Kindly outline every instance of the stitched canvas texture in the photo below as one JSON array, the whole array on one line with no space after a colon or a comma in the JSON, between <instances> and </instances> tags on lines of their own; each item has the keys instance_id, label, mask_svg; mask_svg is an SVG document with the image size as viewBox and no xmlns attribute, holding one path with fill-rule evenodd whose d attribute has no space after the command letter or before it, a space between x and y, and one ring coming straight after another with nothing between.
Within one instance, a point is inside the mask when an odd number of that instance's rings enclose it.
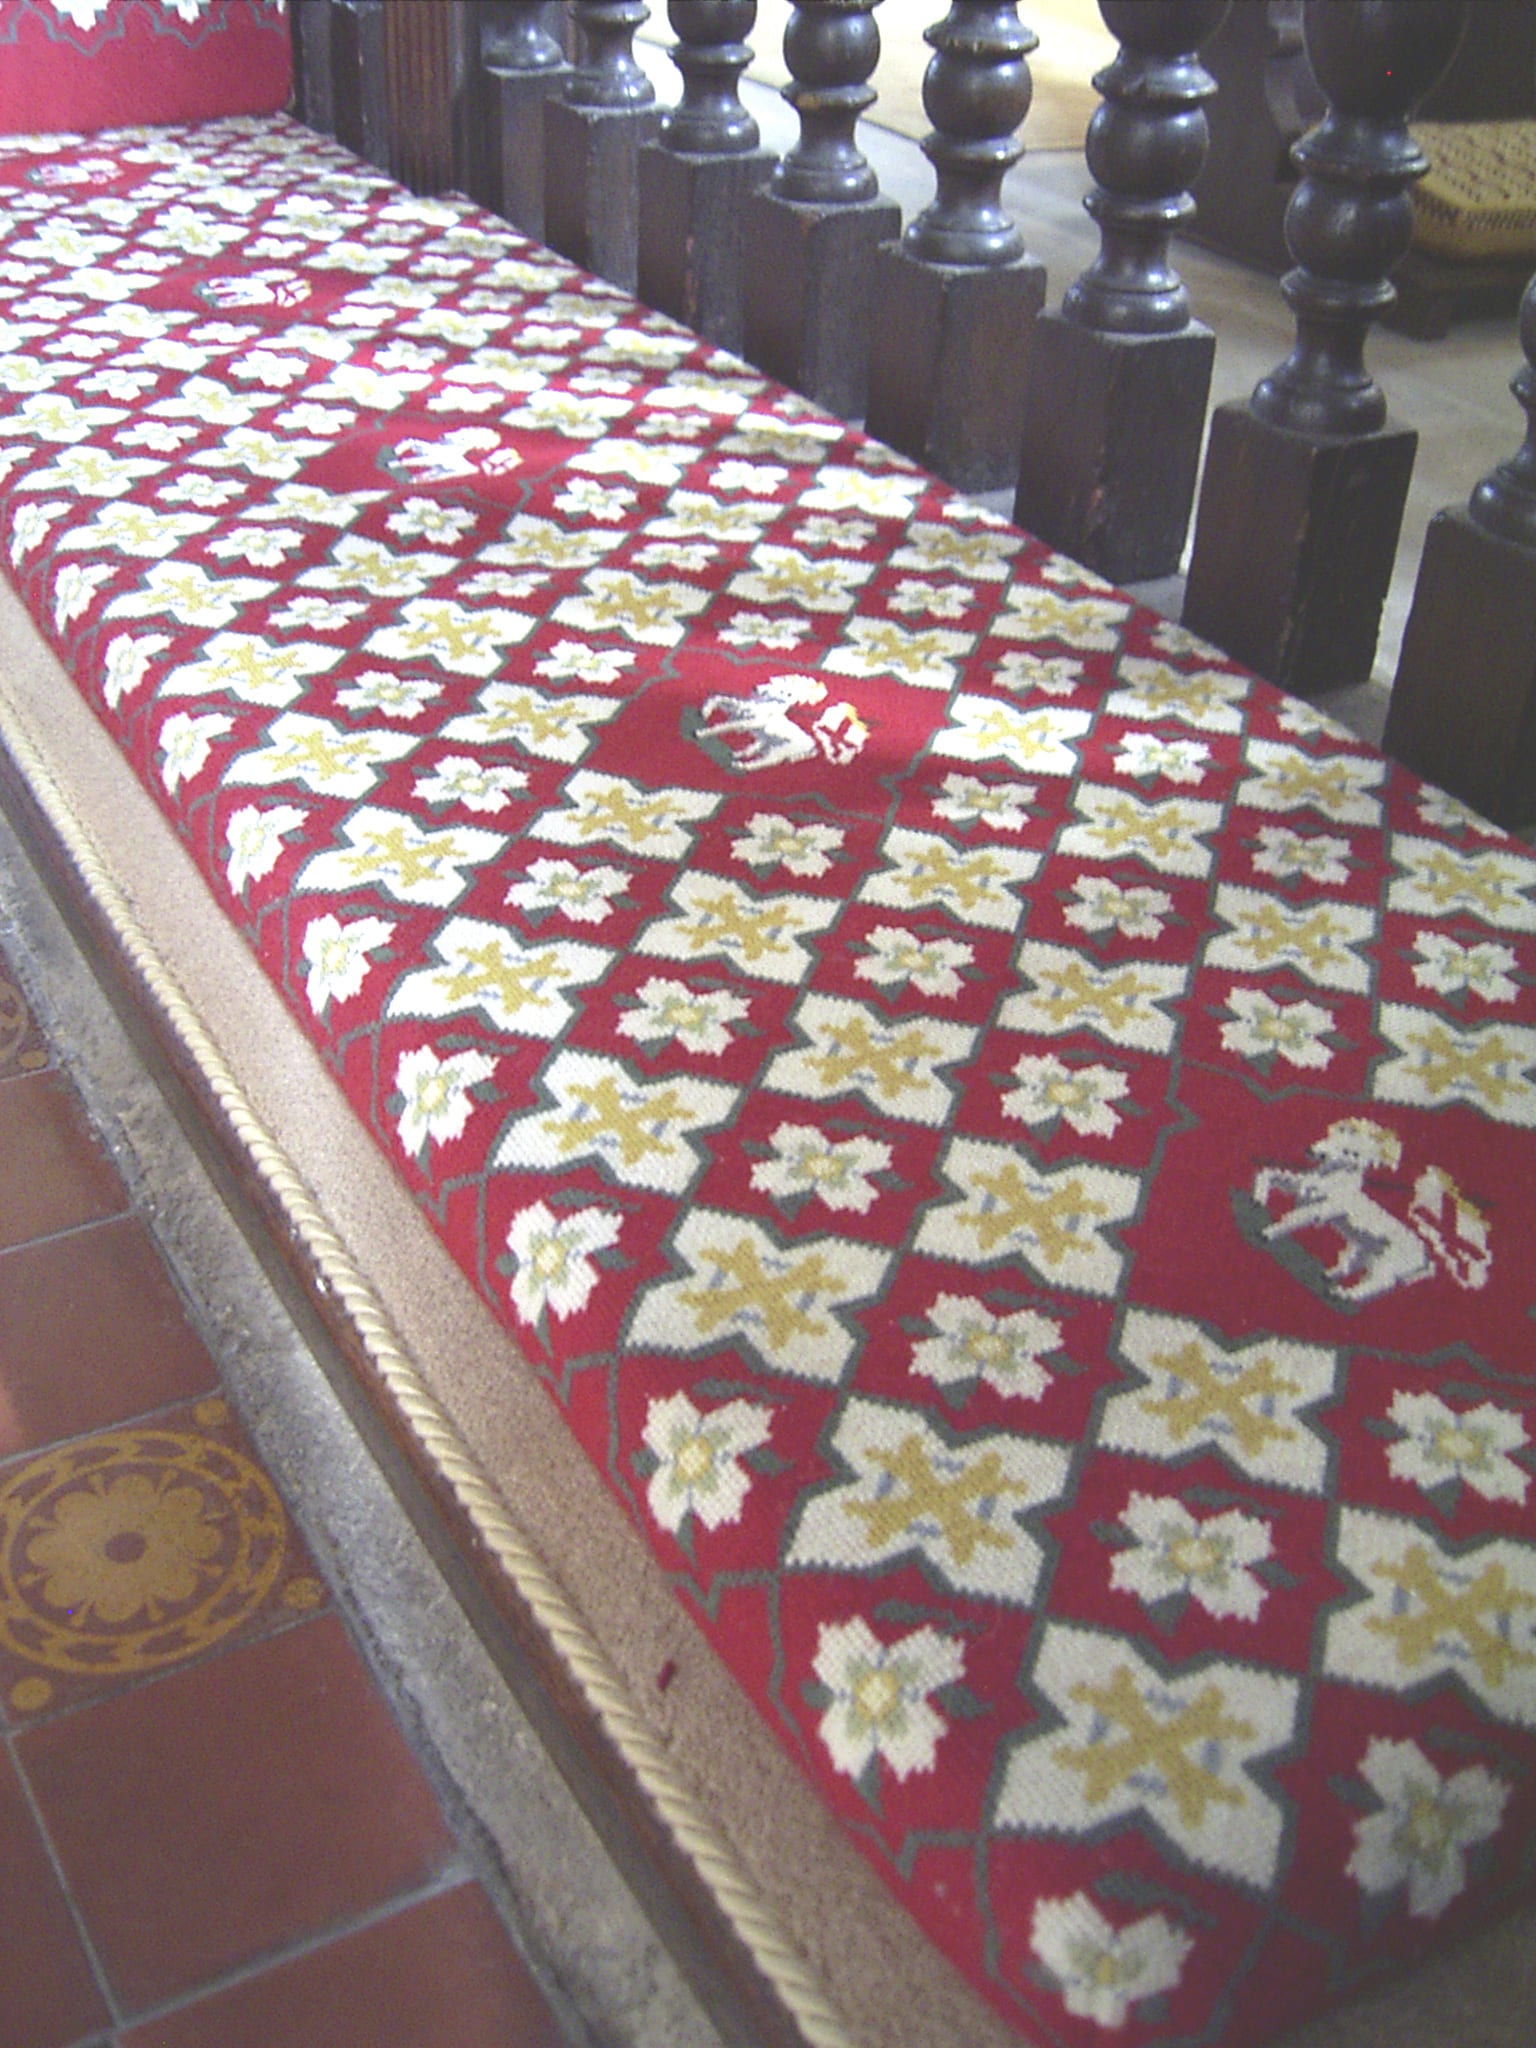
<instances>
[{"instance_id":1,"label":"stitched canvas texture","mask_svg":"<svg viewBox=\"0 0 1536 2048\"><path fill-rule=\"evenodd\" d=\"M937 1946L1035 2043L1254 2044L1447 1942L1529 1890L1536 1839L1536 856L1335 725L857 432L460 201L417 198L281 119L82 144L0 144L0 532L16 587L469 1279L501 1316L701 1630L854 1841Z\"/></svg>"},{"instance_id":2,"label":"stitched canvas texture","mask_svg":"<svg viewBox=\"0 0 1536 2048\"><path fill-rule=\"evenodd\" d=\"M223 115L272 113L286 105L292 88L292 55L287 0L0 0L0 133L91 132L125 126L199 120Z\"/></svg>"}]
</instances>

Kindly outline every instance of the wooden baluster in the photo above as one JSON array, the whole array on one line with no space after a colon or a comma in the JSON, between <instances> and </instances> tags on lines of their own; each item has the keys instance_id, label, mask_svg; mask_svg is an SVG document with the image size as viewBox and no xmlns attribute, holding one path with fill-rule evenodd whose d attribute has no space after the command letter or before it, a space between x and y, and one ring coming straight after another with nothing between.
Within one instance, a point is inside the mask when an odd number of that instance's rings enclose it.
<instances>
[{"instance_id":1,"label":"wooden baluster","mask_svg":"<svg viewBox=\"0 0 1536 2048\"><path fill-rule=\"evenodd\" d=\"M1189 238L1276 275L1290 265L1284 231L1285 210L1296 183L1291 147L1325 113L1325 103L1309 67L1303 37L1303 0L1238 0L1201 49L1201 62L1217 83L1208 111L1209 141L1204 161L1190 186L1197 208L1182 230Z\"/></svg>"},{"instance_id":2,"label":"wooden baluster","mask_svg":"<svg viewBox=\"0 0 1536 2048\"><path fill-rule=\"evenodd\" d=\"M1023 236L1001 205L1001 179L1024 152L1016 133L1028 110L1033 89L1026 58L1039 39L1019 21L1017 5L985 0L955 0L944 19L923 32L934 52L923 79L923 105L934 129L921 144L936 173L936 198L907 228L901 242L878 251L875 270L876 307L867 426L872 433L920 460L962 489L989 490L1011 485L1017 475L1027 333L1045 297L1045 268L1025 252Z\"/></svg>"},{"instance_id":3,"label":"wooden baluster","mask_svg":"<svg viewBox=\"0 0 1536 2048\"><path fill-rule=\"evenodd\" d=\"M530 237L542 241L545 227L545 104L569 82L570 68L560 35L564 9L514 0L481 0L480 143L474 195Z\"/></svg>"},{"instance_id":4,"label":"wooden baluster","mask_svg":"<svg viewBox=\"0 0 1536 2048\"><path fill-rule=\"evenodd\" d=\"M331 69L335 134L339 142L381 168L389 163L388 108L384 46L383 0L335 0L331 10Z\"/></svg>"},{"instance_id":5,"label":"wooden baluster","mask_svg":"<svg viewBox=\"0 0 1536 2048\"><path fill-rule=\"evenodd\" d=\"M1364 367L1363 345L1371 321L1394 296L1387 275L1409 247L1412 231L1410 186L1427 162L1407 131L1407 116L1449 62L1464 27L1467 0L1307 0L1303 18L1307 52L1329 112L1293 151L1302 176L1286 212L1286 236L1295 264L1280 287L1297 317L1296 346L1246 403L1218 407L1213 418L1183 616L1185 623L1261 673L1304 695L1361 681L1370 673L1418 436L1388 421L1385 398Z\"/></svg>"},{"instance_id":6,"label":"wooden baluster","mask_svg":"<svg viewBox=\"0 0 1536 2048\"><path fill-rule=\"evenodd\" d=\"M877 176L856 145L855 123L877 96L868 82L879 60L880 38L873 10L880 0L810 0L792 7L784 38L784 56L793 80L784 93L799 117L800 138L778 165L766 189L749 198L744 231L753 259L747 273L745 309L746 354L758 366L848 418L862 416L867 392L874 251L901 231L900 208L880 197Z\"/></svg>"},{"instance_id":7,"label":"wooden baluster","mask_svg":"<svg viewBox=\"0 0 1536 2048\"><path fill-rule=\"evenodd\" d=\"M722 347L740 354L743 338L743 211L746 199L763 185L773 166L773 157L759 148L759 128L738 97L738 80L753 55L745 40L757 17L756 0L669 0L669 19L679 38L672 55L683 77L682 100L662 121L659 141L642 146L639 159L640 207L639 291L648 303L671 314Z\"/></svg>"},{"instance_id":8,"label":"wooden baluster","mask_svg":"<svg viewBox=\"0 0 1536 2048\"><path fill-rule=\"evenodd\" d=\"M1536 282L1533 276L1520 305L1519 336L1525 360L1510 385L1528 418L1522 448L1477 485L1466 508L1442 509L1430 522L1388 713L1385 741L1387 750L1502 825L1516 829L1536 821Z\"/></svg>"},{"instance_id":9,"label":"wooden baluster","mask_svg":"<svg viewBox=\"0 0 1536 2048\"><path fill-rule=\"evenodd\" d=\"M584 36L584 55L572 71L561 95L546 102L545 127L546 192L545 201L546 238L554 248L615 284L634 290L637 280L638 222L638 150L655 133L660 119L653 87L633 56L633 35L651 12L642 0L572 0L575 19Z\"/></svg>"},{"instance_id":10,"label":"wooden baluster","mask_svg":"<svg viewBox=\"0 0 1536 2048\"><path fill-rule=\"evenodd\" d=\"M1122 46L1115 60L1094 78L1104 101L1088 125L1087 161L1097 185L1084 203L1100 228L1100 253L1066 293L1060 310L1037 321L1030 335L1016 519L1048 542L1120 583L1169 575L1178 568L1194 492L1215 344L1211 330L1191 319L1188 295L1169 259L1170 233L1193 211L1188 189L1202 159L1207 133L1204 104L1215 88L1195 53L1226 11L1227 0L1101 0L1100 13Z\"/></svg>"},{"instance_id":11,"label":"wooden baluster","mask_svg":"<svg viewBox=\"0 0 1536 2048\"><path fill-rule=\"evenodd\" d=\"M333 0L294 0L291 28L295 63L295 102L301 121L326 135L335 132L335 117L332 72L332 23Z\"/></svg>"}]
</instances>

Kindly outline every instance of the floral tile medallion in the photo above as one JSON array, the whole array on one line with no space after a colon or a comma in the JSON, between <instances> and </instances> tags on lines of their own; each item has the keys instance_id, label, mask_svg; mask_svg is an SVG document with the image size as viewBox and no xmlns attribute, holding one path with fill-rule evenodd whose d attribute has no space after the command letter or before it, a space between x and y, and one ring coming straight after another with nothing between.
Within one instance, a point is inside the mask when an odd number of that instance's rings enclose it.
<instances>
[{"instance_id":1,"label":"floral tile medallion","mask_svg":"<svg viewBox=\"0 0 1536 2048\"><path fill-rule=\"evenodd\" d=\"M212 1397L167 1419L99 1432L26 1458L0 1476L0 1699L14 1719L55 1710L164 1670L322 1604L325 1596L269 1478L242 1447L227 1403Z\"/></svg>"}]
</instances>

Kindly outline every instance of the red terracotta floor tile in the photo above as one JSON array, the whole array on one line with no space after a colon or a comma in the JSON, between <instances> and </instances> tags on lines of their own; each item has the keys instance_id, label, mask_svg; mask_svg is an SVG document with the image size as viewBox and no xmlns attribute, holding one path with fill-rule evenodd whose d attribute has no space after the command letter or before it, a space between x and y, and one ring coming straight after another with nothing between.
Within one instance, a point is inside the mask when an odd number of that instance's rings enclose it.
<instances>
[{"instance_id":1,"label":"red terracotta floor tile","mask_svg":"<svg viewBox=\"0 0 1536 2048\"><path fill-rule=\"evenodd\" d=\"M72 1439L0 1466L0 1711L14 1723L56 1713L309 1614L325 1603L325 1589L272 1484L255 1460L228 1402L218 1395L143 1420Z\"/></svg>"},{"instance_id":2,"label":"red terracotta floor tile","mask_svg":"<svg viewBox=\"0 0 1536 2048\"><path fill-rule=\"evenodd\" d=\"M428 1786L337 1619L324 1616L25 1731L15 1741L71 1891L116 1995L131 2016L222 1974L414 1890L442 1869L454 1848Z\"/></svg>"},{"instance_id":3,"label":"red terracotta floor tile","mask_svg":"<svg viewBox=\"0 0 1536 2048\"><path fill-rule=\"evenodd\" d=\"M121 2048L343 2048L560 2048L562 2037L542 1996L477 1885L463 1885L391 1916L121 2036Z\"/></svg>"},{"instance_id":4,"label":"red terracotta floor tile","mask_svg":"<svg viewBox=\"0 0 1536 2048\"><path fill-rule=\"evenodd\" d=\"M95 1219L123 1212L128 1206L124 1190L106 1154L90 1129L72 1091L59 1074L46 1072L0 1082L0 1247L12 1246Z\"/></svg>"},{"instance_id":5,"label":"red terracotta floor tile","mask_svg":"<svg viewBox=\"0 0 1536 2048\"><path fill-rule=\"evenodd\" d=\"M210 1390L218 1383L212 1360L186 1318L182 1304L142 1223L125 1215L53 1239L0 1252L0 1458L110 1425Z\"/></svg>"},{"instance_id":6,"label":"red terracotta floor tile","mask_svg":"<svg viewBox=\"0 0 1536 2048\"><path fill-rule=\"evenodd\" d=\"M0 2037L8 2048L68 2048L109 2019L70 1915L8 1755L0 1747Z\"/></svg>"},{"instance_id":7,"label":"red terracotta floor tile","mask_svg":"<svg viewBox=\"0 0 1536 2048\"><path fill-rule=\"evenodd\" d=\"M36 1072L50 1064L47 1045L31 1014L25 998L13 977L9 962L0 954L0 1078Z\"/></svg>"}]
</instances>

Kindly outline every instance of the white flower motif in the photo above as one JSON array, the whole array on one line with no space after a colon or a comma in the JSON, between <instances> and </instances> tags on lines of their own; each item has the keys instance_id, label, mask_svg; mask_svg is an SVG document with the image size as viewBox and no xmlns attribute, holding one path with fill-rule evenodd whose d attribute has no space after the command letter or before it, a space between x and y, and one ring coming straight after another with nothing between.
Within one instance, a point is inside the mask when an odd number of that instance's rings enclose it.
<instances>
[{"instance_id":1,"label":"white flower motif","mask_svg":"<svg viewBox=\"0 0 1536 2048\"><path fill-rule=\"evenodd\" d=\"M711 476L711 484L720 493L744 492L752 496L768 497L787 479L788 471L776 465L735 460L717 462Z\"/></svg>"},{"instance_id":2,"label":"white flower motif","mask_svg":"<svg viewBox=\"0 0 1536 2048\"><path fill-rule=\"evenodd\" d=\"M691 1514L709 1530L738 1521L751 1483L748 1473L738 1461L742 1455L767 1443L771 1428L771 1412L741 1399L703 1414L695 1408L685 1392L649 1403L642 1441L659 1462L646 1487L648 1503L656 1522L676 1536Z\"/></svg>"},{"instance_id":3,"label":"white flower motif","mask_svg":"<svg viewBox=\"0 0 1536 2048\"><path fill-rule=\"evenodd\" d=\"M1448 831L1472 831L1482 836L1495 836L1499 829L1458 799L1431 785L1425 784L1420 789L1418 803L1419 813L1426 823Z\"/></svg>"},{"instance_id":4,"label":"white flower motif","mask_svg":"<svg viewBox=\"0 0 1536 2048\"><path fill-rule=\"evenodd\" d=\"M474 527L475 515L467 509L426 498L410 498L387 518L386 523L390 531L403 540L419 538L450 545Z\"/></svg>"},{"instance_id":5,"label":"white flower motif","mask_svg":"<svg viewBox=\"0 0 1536 2048\"><path fill-rule=\"evenodd\" d=\"M747 1001L723 990L695 991L684 982L668 977L651 977L639 988L637 1005L621 1014L616 1027L620 1033L644 1045L662 1045L674 1039L690 1053L713 1056L723 1053L735 1037L729 1025L749 1014Z\"/></svg>"},{"instance_id":6,"label":"white flower motif","mask_svg":"<svg viewBox=\"0 0 1536 2048\"><path fill-rule=\"evenodd\" d=\"M1168 739L1150 732L1136 731L1125 734L1115 760L1115 766L1121 773L1138 778L1160 777L1177 784L1195 784L1203 780L1211 749L1205 743L1186 739Z\"/></svg>"},{"instance_id":7,"label":"white flower motif","mask_svg":"<svg viewBox=\"0 0 1536 2048\"><path fill-rule=\"evenodd\" d=\"M1488 1401L1468 1410L1455 1410L1434 1395L1398 1389L1389 1408L1392 1422L1406 1434L1388 1450L1388 1465L1394 1477L1413 1482L1428 1490L1452 1480L1464 1482L1485 1499L1525 1502L1530 1477L1513 1462L1513 1455L1530 1441L1519 1416Z\"/></svg>"},{"instance_id":8,"label":"white flower motif","mask_svg":"<svg viewBox=\"0 0 1536 2048\"><path fill-rule=\"evenodd\" d=\"M923 614L951 620L961 617L975 600L973 594L967 586L933 584L917 578L903 578L888 599L890 609L904 615Z\"/></svg>"},{"instance_id":9,"label":"white flower motif","mask_svg":"<svg viewBox=\"0 0 1536 2048\"><path fill-rule=\"evenodd\" d=\"M514 1310L525 1323L537 1324L547 1312L560 1320L579 1312L588 1302L599 1276L591 1256L618 1243L623 1220L618 1214L590 1207L558 1216L540 1201L514 1216L507 1238L508 1249L516 1268L509 1293Z\"/></svg>"},{"instance_id":10,"label":"white flower motif","mask_svg":"<svg viewBox=\"0 0 1536 2048\"><path fill-rule=\"evenodd\" d=\"M961 825L982 823L1000 831L1020 831L1028 821L1028 808L1038 794L1037 786L1017 783L991 783L959 773L949 773L943 784L944 795L934 799L932 809L937 816Z\"/></svg>"},{"instance_id":11,"label":"white flower motif","mask_svg":"<svg viewBox=\"0 0 1536 2048\"><path fill-rule=\"evenodd\" d=\"M926 1311L927 1324L939 1334L923 1339L914 1347L911 1370L942 1385L966 1384L979 1377L1003 1394L1027 1400L1039 1399L1052 1378L1042 1361L1061 1346L1061 1324L1031 1309L998 1316L968 1297L946 1294L938 1296Z\"/></svg>"},{"instance_id":12,"label":"white flower motif","mask_svg":"<svg viewBox=\"0 0 1536 2048\"><path fill-rule=\"evenodd\" d=\"M230 852L227 868L228 883L232 892L238 895L250 880L262 878L272 870L283 851L283 834L305 823L306 812L292 805L277 805L267 810L251 804L232 813L228 822L227 835Z\"/></svg>"},{"instance_id":13,"label":"white flower motif","mask_svg":"<svg viewBox=\"0 0 1536 2048\"><path fill-rule=\"evenodd\" d=\"M1271 1555L1271 1527L1261 1519L1230 1510L1200 1520L1180 1500L1134 1492L1118 1519L1136 1540L1133 1546L1116 1553L1111 1566L1111 1584L1150 1605L1174 1595L1188 1595L1215 1618L1257 1621L1267 1590L1249 1569Z\"/></svg>"},{"instance_id":14,"label":"white flower motif","mask_svg":"<svg viewBox=\"0 0 1536 2048\"><path fill-rule=\"evenodd\" d=\"M1406 1885L1408 1913L1415 1918L1437 1918L1465 1888L1465 1850L1497 1833L1511 1788L1482 1766L1472 1766L1444 1779L1415 1742L1375 1739L1370 1743L1359 1773L1383 1803L1382 1810L1355 1823L1355 1848L1345 1869L1367 1893L1388 1894Z\"/></svg>"},{"instance_id":15,"label":"white flower motif","mask_svg":"<svg viewBox=\"0 0 1536 2048\"><path fill-rule=\"evenodd\" d=\"M302 594L293 597L285 606L271 614L271 624L297 632L331 632L343 630L366 606L360 601L334 599Z\"/></svg>"},{"instance_id":16,"label":"white flower motif","mask_svg":"<svg viewBox=\"0 0 1536 2048\"><path fill-rule=\"evenodd\" d=\"M440 1061L430 1047L419 1047L403 1054L397 1064L395 1082L401 1102L395 1116L402 1147L409 1157L423 1160L430 1143L453 1140L462 1135L474 1107L471 1090L494 1073L494 1059L470 1049Z\"/></svg>"},{"instance_id":17,"label":"white flower motif","mask_svg":"<svg viewBox=\"0 0 1536 2048\"><path fill-rule=\"evenodd\" d=\"M551 652L535 663L536 672L553 680L579 680L590 685L611 685L619 682L636 658L635 650L592 647L582 642L566 639L556 643Z\"/></svg>"},{"instance_id":18,"label":"white flower motif","mask_svg":"<svg viewBox=\"0 0 1536 2048\"><path fill-rule=\"evenodd\" d=\"M344 924L333 914L328 913L311 920L304 932L302 954L308 965L305 986L307 999L314 1014L322 1016L329 1003L347 1001L359 992L371 964L369 955L386 944L393 935L394 924L376 917L366 917Z\"/></svg>"},{"instance_id":19,"label":"white flower motif","mask_svg":"<svg viewBox=\"0 0 1536 2048\"><path fill-rule=\"evenodd\" d=\"M1324 1036L1334 1029L1335 1019L1330 1011L1305 999L1283 1004L1261 990L1234 986L1226 1001L1232 1019L1221 1027L1221 1043L1225 1049L1259 1063L1278 1058L1295 1067L1321 1070L1329 1065L1334 1055Z\"/></svg>"},{"instance_id":20,"label":"white flower motif","mask_svg":"<svg viewBox=\"0 0 1536 2048\"><path fill-rule=\"evenodd\" d=\"M1088 932L1117 930L1128 939L1157 939L1163 928L1164 919L1172 911L1172 901L1164 891L1145 886L1127 887L1105 876L1082 876L1073 885L1078 901L1063 912L1067 922Z\"/></svg>"},{"instance_id":21,"label":"white flower motif","mask_svg":"<svg viewBox=\"0 0 1536 2048\"><path fill-rule=\"evenodd\" d=\"M369 670L337 690L338 703L347 710L363 712L373 711L408 720L418 717L441 693L441 684L424 678L404 676L391 671Z\"/></svg>"},{"instance_id":22,"label":"white flower motif","mask_svg":"<svg viewBox=\"0 0 1536 2048\"><path fill-rule=\"evenodd\" d=\"M880 926L871 930L866 941L867 951L855 964L855 975L880 984L900 987L910 982L921 994L931 997L953 997L964 987L961 972L974 958L970 944L949 940L923 940L900 927Z\"/></svg>"},{"instance_id":23,"label":"white flower motif","mask_svg":"<svg viewBox=\"0 0 1536 2048\"><path fill-rule=\"evenodd\" d=\"M925 1626L889 1645L881 1643L862 1616L844 1624L822 1623L812 1669L833 1699L820 1720L819 1732L837 1769L858 1780L877 1757L883 1758L900 1780L934 1768L937 1745L949 1726L927 1697L938 1688L960 1681L965 1666L962 1645Z\"/></svg>"},{"instance_id":24,"label":"white flower motif","mask_svg":"<svg viewBox=\"0 0 1536 2048\"><path fill-rule=\"evenodd\" d=\"M889 1169L892 1151L886 1143L858 1136L836 1143L817 1127L784 1123L771 1136L776 1158L753 1165L750 1184L781 1202L805 1196L819 1199L832 1209L866 1213L879 1194L871 1176Z\"/></svg>"},{"instance_id":25,"label":"white flower motif","mask_svg":"<svg viewBox=\"0 0 1536 2048\"><path fill-rule=\"evenodd\" d=\"M222 560L240 560L252 566L275 567L281 565L286 556L302 545L304 537L297 529L269 526L240 526L209 542L209 552Z\"/></svg>"},{"instance_id":26,"label":"white flower motif","mask_svg":"<svg viewBox=\"0 0 1536 2048\"><path fill-rule=\"evenodd\" d=\"M751 611L739 611L733 615L728 625L720 629L719 637L726 644L743 648L762 647L778 652L792 652L811 629L806 621L791 617L778 617Z\"/></svg>"},{"instance_id":27,"label":"white flower motif","mask_svg":"<svg viewBox=\"0 0 1536 2048\"><path fill-rule=\"evenodd\" d=\"M525 772L515 767L491 767L468 756L448 756L438 762L430 775L419 776L414 783L414 794L427 803L456 803L476 813L493 813L507 808L509 792L526 787L528 778Z\"/></svg>"},{"instance_id":28,"label":"white flower motif","mask_svg":"<svg viewBox=\"0 0 1536 2048\"><path fill-rule=\"evenodd\" d=\"M123 697L130 694L141 686L156 655L163 653L172 644L169 636L155 634L135 636L120 633L107 644L103 694L108 707L115 709Z\"/></svg>"},{"instance_id":29,"label":"white flower motif","mask_svg":"<svg viewBox=\"0 0 1536 2048\"><path fill-rule=\"evenodd\" d=\"M183 712L168 718L161 729L160 744L164 757L161 769L161 778L168 792L174 792L182 780L195 776L206 763L214 740L232 729L233 719L225 714L213 713L197 716Z\"/></svg>"},{"instance_id":30,"label":"white flower motif","mask_svg":"<svg viewBox=\"0 0 1536 2048\"><path fill-rule=\"evenodd\" d=\"M1519 984L1512 978L1517 966L1513 949L1493 942L1460 943L1446 935L1426 930L1418 934L1414 949L1420 960L1413 970L1415 982L1433 992L1451 997L1468 990L1490 1003L1515 1001L1519 993Z\"/></svg>"},{"instance_id":31,"label":"white flower motif","mask_svg":"<svg viewBox=\"0 0 1536 2048\"><path fill-rule=\"evenodd\" d=\"M732 857L752 867L764 869L782 865L793 876L808 878L826 873L832 865L831 856L841 848L846 835L840 828L811 824L800 824L781 814L757 813L749 820L747 831L732 838Z\"/></svg>"},{"instance_id":32,"label":"white flower motif","mask_svg":"<svg viewBox=\"0 0 1536 2048\"><path fill-rule=\"evenodd\" d=\"M1053 1976L1068 2012L1111 2030L1125 2026L1133 2004L1174 1989L1194 1942L1159 1911L1117 1930L1103 1916L1086 1893L1080 1891L1066 1898L1040 1900L1034 1910L1031 1935L1032 1950Z\"/></svg>"},{"instance_id":33,"label":"white flower motif","mask_svg":"<svg viewBox=\"0 0 1536 2048\"><path fill-rule=\"evenodd\" d=\"M1348 880L1348 841L1335 836L1322 834L1303 834L1283 826L1267 826L1260 829L1253 865L1256 871L1282 878L1301 876L1316 884L1342 884Z\"/></svg>"},{"instance_id":34,"label":"white flower motif","mask_svg":"<svg viewBox=\"0 0 1536 2048\"><path fill-rule=\"evenodd\" d=\"M573 477L555 501L556 507L574 518L590 518L606 524L616 524L626 517L635 501L635 493L622 487L601 485L593 478Z\"/></svg>"},{"instance_id":35,"label":"white flower motif","mask_svg":"<svg viewBox=\"0 0 1536 2048\"><path fill-rule=\"evenodd\" d=\"M1282 1058L1291 1067L1326 1067L1334 1056L1326 1034L1333 1029L1333 1012L1306 1000L1283 1005L1262 989L1232 988L1226 1000L1232 1021L1221 1026L1221 1041L1228 1052L1258 1063Z\"/></svg>"},{"instance_id":36,"label":"white flower motif","mask_svg":"<svg viewBox=\"0 0 1536 2048\"><path fill-rule=\"evenodd\" d=\"M1109 1105L1125 1096L1130 1086L1127 1074L1101 1065L1070 1066L1055 1055L1025 1055L1020 1056L1012 1072L1020 1085L1001 1096L1003 1113L1034 1125L1051 1125L1059 1118L1080 1135L1112 1137L1121 1118Z\"/></svg>"},{"instance_id":37,"label":"white flower motif","mask_svg":"<svg viewBox=\"0 0 1536 2048\"><path fill-rule=\"evenodd\" d=\"M528 911L558 911L574 922L596 924L604 922L614 911L613 898L623 892L631 878L627 871L605 866L582 869L565 860L540 859L530 864L527 879L507 889L505 901Z\"/></svg>"},{"instance_id":38,"label":"white flower motif","mask_svg":"<svg viewBox=\"0 0 1536 2048\"><path fill-rule=\"evenodd\" d=\"M793 536L795 544L814 550L825 547L851 552L860 552L875 538L876 528L868 521L854 517L836 518L823 515L807 517Z\"/></svg>"}]
</instances>

